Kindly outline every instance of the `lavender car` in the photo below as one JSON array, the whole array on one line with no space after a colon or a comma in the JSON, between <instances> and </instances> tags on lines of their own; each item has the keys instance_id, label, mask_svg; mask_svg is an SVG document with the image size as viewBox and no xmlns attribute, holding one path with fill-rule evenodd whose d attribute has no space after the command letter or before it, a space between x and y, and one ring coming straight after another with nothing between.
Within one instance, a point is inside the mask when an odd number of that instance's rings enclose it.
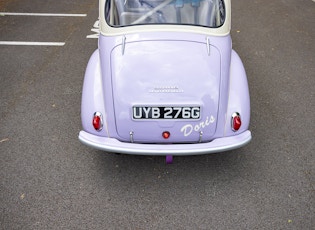
<instances>
[{"instance_id":1,"label":"lavender car","mask_svg":"<svg viewBox=\"0 0 315 230\"><path fill-rule=\"evenodd\" d=\"M90 58L85 75L82 96L81 114L83 129L79 134L80 141L89 146L110 152L145 155L165 155L167 163L172 163L172 156L205 154L230 150L244 146L251 140L251 133L248 129L250 120L250 100L246 74L240 58L232 48L230 32L231 20L231 0L99 0L99 29L98 48Z\"/></svg>"}]
</instances>

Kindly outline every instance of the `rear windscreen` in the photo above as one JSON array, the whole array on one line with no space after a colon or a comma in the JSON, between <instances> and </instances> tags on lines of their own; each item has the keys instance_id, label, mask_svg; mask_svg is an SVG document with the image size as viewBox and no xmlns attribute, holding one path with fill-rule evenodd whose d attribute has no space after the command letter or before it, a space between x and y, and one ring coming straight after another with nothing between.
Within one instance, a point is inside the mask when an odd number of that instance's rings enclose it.
<instances>
[{"instance_id":1,"label":"rear windscreen","mask_svg":"<svg viewBox=\"0 0 315 230\"><path fill-rule=\"evenodd\" d=\"M105 5L105 17L108 24L113 27L119 27L135 25L159 24L194 25L215 28L222 26L225 19L225 8L223 0L156 0L108 0Z\"/></svg>"}]
</instances>

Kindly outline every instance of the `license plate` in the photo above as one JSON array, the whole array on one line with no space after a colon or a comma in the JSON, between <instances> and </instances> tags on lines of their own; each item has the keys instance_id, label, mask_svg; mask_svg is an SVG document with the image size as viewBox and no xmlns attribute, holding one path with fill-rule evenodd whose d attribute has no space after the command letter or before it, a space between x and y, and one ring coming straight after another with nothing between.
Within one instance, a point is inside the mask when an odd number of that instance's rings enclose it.
<instances>
[{"instance_id":1,"label":"license plate","mask_svg":"<svg viewBox=\"0 0 315 230\"><path fill-rule=\"evenodd\" d=\"M191 106L191 107L161 107L139 106L134 106L133 109L133 119L199 119L200 117L200 107Z\"/></svg>"}]
</instances>

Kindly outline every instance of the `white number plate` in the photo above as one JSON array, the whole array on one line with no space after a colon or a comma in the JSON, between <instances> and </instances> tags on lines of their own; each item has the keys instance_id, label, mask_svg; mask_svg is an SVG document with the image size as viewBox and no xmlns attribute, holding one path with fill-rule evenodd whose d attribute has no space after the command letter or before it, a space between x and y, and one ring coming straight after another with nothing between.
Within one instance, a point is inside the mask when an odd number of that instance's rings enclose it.
<instances>
[{"instance_id":1,"label":"white number plate","mask_svg":"<svg viewBox=\"0 0 315 230\"><path fill-rule=\"evenodd\" d=\"M133 119L199 119L200 117L200 107L192 107L194 106L188 107L159 107L139 106L134 106L133 109Z\"/></svg>"}]
</instances>

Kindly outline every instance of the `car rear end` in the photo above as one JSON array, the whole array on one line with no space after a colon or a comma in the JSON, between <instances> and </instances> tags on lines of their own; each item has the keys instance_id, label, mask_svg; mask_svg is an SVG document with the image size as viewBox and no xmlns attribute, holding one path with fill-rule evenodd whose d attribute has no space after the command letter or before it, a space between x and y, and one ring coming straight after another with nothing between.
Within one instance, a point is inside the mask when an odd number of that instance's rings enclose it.
<instances>
[{"instance_id":1,"label":"car rear end","mask_svg":"<svg viewBox=\"0 0 315 230\"><path fill-rule=\"evenodd\" d=\"M231 61L238 58L233 54L229 32L230 8L230 2L226 1L223 21L216 31L212 28L205 30L204 26L195 27L191 26L166 25L162 28L160 24L150 26L141 24L128 26L110 26L109 19L101 18L101 33L99 39L99 48L92 56L86 72L82 98L82 117L83 129L80 133L79 138L82 142L90 146L107 151L131 154L152 155L190 155L224 151L240 147L249 142L252 134L248 131L249 119L249 98L247 81L238 86L237 71L244 75L242 67L236 67ZM161 17L161 5L172 3L165 1L155 6L147 6L157 18L163 18L166 14ZM239 87L245 87L245 91L240 98L232 97ZM101 15L106 9L106 3L101 0ZM145 12L144 17L138 17L138 23L149 15ZM235 105L245 98L245 102ZM233 73L230 71L233 65Z\"/></svg>"}]
</instances>

